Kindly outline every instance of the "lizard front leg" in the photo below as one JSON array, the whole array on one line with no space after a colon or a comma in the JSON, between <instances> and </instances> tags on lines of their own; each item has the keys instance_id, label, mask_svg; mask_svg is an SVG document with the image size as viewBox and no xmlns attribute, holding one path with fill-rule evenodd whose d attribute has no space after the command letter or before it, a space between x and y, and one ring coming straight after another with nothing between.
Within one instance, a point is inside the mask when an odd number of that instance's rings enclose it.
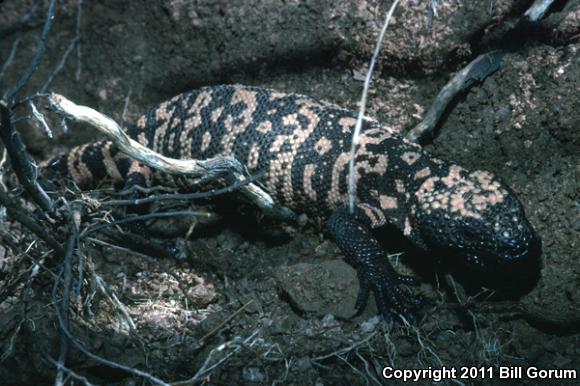
<instances>
[{"instance_id":1,"label":"lizard front leg","mask_svg":"<svg viewBox=\"0 0 580 386\"><path fill-rule=\"evenodd\" d=\"M350 214L346 208L341 207L328 219L327 226L330 234L346 257L346 261L356 269L360 285L359 294L355 305L356 315L360 315L366 306L371 292L374 294L377 307L381 315L389 322L393 320L393 314L397 314L412 322L414 317L409 308L421 304L419 300L401 286L405 284L410 285L415 284L415 279L409 276L401 275L396 272L390 263L382 247L372 234L368 218L360 210L355 210L355 214Z\"/></svg>"}]
</instances>

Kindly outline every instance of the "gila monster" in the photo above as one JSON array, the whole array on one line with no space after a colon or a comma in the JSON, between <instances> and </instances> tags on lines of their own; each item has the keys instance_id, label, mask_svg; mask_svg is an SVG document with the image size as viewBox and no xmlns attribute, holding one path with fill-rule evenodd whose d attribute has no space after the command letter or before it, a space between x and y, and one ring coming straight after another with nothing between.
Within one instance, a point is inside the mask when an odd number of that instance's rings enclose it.
<instances>
[{"instance_id":1,"label":"gila monster","mask_svg":"<svg viewBox=\"0 0 580 386\"><path fill-rule=\"evenodd\" d=\"M255 87L236 85L220 85L201 88L175 96L125 128L128 135L142 144L166 156L184 159L206 159L217 156L233 156L245 165L251 174L264 173L263 185L278 203L326 224L328 231L350 264L356 269L361 288L354 308L360 314L373 292L379 312L389 320L396 314L412 316L411 310L418 301L403 285L414 282L411 277L398 274L391 265L373 232L386 225L394 226L420 249L446 256L458 257L469 267L478 272L495 273L515 267L516 275L525 274L528 262L539 259L541 252L540 239L525 216L523 207L512 191L491 173L484 171L469 171L457 165L434 158L416 144L408 141L395 131L370 118L364 120L355 160L357 199L354 214L347 209L349 151L357 114L329 103L301 95L281 93ZM106 140L77 147L46 162L43 170L54 178L72 176L78 185L86 188L105 177L128 184L149 184L155 173L119 152L111 142Z\"/></svg>"}]
</instances>

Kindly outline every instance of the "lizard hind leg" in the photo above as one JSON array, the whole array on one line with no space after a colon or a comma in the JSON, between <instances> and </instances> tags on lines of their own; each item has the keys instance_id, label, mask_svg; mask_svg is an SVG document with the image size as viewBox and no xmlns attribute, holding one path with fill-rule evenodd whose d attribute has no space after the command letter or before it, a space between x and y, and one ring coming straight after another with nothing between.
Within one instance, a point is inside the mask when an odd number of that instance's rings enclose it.
<instances>
[{"instance_id":1,"label":"lizard hind leg","mask_svg":"<svg viewBox=\"0 0 580 386\"><path fill-rule=\"evenodd\" d=\"M128 214L141 215L147 213L149 206L148 204L141 204L137 203L139 199L144 198L144 193L138 188L140 187L144 188L150 186L151 171L149 167L142 164L135 160L131 160L130 165L124 180L123 191L129 192L125 199L134 200L135 204L127 205L126 210ZM144 222L141 220L130 222L127 225L127 229L133 233L142 234L147 234Z\"/></svg>"},{"instance_id":2,"label":"lizard hind leg","mask_svg":"<svg viewBox=\"0 0 580 386\"><path fill-rule=\"evenodd\" d=\"M151 173L151 169L147 166L142 165L141 163L135 160L132 160L124 182L123 190L129 192L128 199L138 200L139 198L143 198L143 192L139 191L138 187L147 187L150 185ZM132 205L133 209L131 212L141 214L145 213L148 207L142 204Z\"/></svg>"}]
</instances>

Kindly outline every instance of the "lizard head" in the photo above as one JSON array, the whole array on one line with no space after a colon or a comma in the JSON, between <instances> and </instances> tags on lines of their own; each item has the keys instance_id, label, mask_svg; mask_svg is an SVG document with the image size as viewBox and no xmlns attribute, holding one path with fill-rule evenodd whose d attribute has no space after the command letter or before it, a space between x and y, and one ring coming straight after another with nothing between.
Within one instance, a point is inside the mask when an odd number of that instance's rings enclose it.
<instances>
[{"instance_id":1,"label":"lizard head","mask_svg":"<svg viewBox=\"0 0 580 386\"><path fill-rule=\"evenodd\" d=\"M445 177L432 177L424 182L417 193L417 208L415 214L415 220L422 237L429 248L459 257L468 267L480 272L503 273L538 261L541 254L541 240L527 219L522 205L511 190L490 173L482 171L469 172L457 166L451 166Z\"/></svg>"}]
</instances>

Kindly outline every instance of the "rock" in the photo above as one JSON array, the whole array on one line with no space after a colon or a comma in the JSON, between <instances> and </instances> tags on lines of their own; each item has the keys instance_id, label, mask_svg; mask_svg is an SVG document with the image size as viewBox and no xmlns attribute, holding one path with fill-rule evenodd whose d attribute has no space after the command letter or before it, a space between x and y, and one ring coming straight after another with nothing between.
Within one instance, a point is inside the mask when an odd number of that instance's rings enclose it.
<instances>
[{"instance_id":1,"label":"rock","mask_svg":"<svg viewBox=\"0 0 580 386\"><path fill-rule=\"evenodd\" d=\"M359 285L355 270L341 260L331 260L318 263L301 263L281 268L276 275L277 284L282 292L286 295L293 307L301 313L310 313L322 317L331 314L340 319L348 319L354 315L354 306L358 292ZM364 315L368 313L372 316L373 312L367 308Z\"/></svg>"}]
</instances>

